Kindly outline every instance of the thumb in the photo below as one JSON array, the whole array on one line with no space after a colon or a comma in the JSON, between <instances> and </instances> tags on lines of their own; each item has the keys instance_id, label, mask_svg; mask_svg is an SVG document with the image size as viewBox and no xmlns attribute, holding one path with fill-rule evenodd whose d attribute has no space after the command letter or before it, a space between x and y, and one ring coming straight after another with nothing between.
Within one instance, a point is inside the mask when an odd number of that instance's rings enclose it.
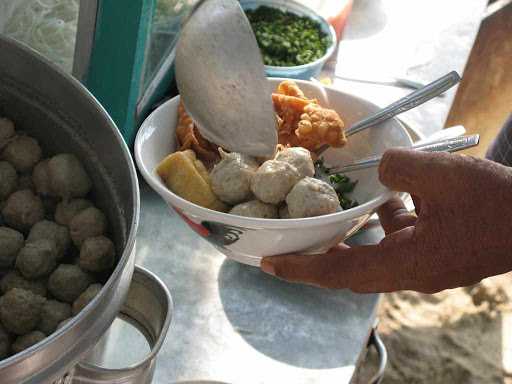
<instances>
[{"instance_id":1,"label":"thumb","mask_svg":"<svg viewBox=\"0 0 512 384\"><path fill-rule=\"evenodd\" d=\"M413 289L420 290L418 275L418 249L414 235L415 227L407 227L386 237L377 245L360 246L351 248L336 248L325 254L317 255L286 255L266 257L262 260L261 269L265 272L288 281L308 284L320 287L337 289L348 288L357 292L388 292L405 289Z\"/></svg>"}]
</instances>

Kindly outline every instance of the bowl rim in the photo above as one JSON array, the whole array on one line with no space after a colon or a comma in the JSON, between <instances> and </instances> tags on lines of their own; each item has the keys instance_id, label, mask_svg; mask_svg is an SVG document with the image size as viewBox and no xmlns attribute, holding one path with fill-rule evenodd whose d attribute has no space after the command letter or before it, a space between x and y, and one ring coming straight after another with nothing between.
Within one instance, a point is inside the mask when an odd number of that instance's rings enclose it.
<instances>
[{"instance_id":1,"label":"bowl rim","mask_svg":"<svg viewBox=\"0 0 512 384\"><path fill-rule=\"evenodd\" d=\"M258 6L269 6L277 9L282 8L286 8L289 12L294 13L292 8L288 7L290 5L303 11L305 16L311 19L310 15L313 14L319 20L315 20L328 29L331 42L324 55L314 61L305 64L293 66L279 66L265 65L265 68L272 71L296 71L305 70L319 65L325 62L335 51L337 44L337 35L332 25L321 15L314 10L294 0L286 0L286 3L278 4L271 0L245 0L248 2L257 2ZM243 0L240 3L243 10L245 11Z\"/></svg>"},{"instance_id":2,"label":"bowl rim","mask_svg":"<svg viewBox=\"0 0 512 384\"><path fill-rule=\"evenodd\" d=\"M134 150L136 160L139 170L146 181L164 200L168 204L172 203L173 208L183 210L190 214L198 217L203 221L212 221L234 226L255 229L273 229L277 228L288 229L305 226L310 227L322 226L343 221L347 221L365 215L370 215L380 206L395 196L397 196L397 192L390 190L384 185L384 191L372 199L353 208L335 213L314 217L291 219L269 219L246 217L220 212L205 208L184 199L170 191L158 177L154 169L150 171L146 166L142 154L143 143L149 129L155 127L152 123L155 118L162 110L178 100L181 96L177 95L155 109L143 122L136 136ZM352 93L329 87L332 92L347 94L359 101L367 103L375 104ZM405 133L411 146L412 140L408 132L398 119L392 118ZM280 82L288 78L267 77L270 82ZM313 82L306 80L293 80L300 84L308 84Z\"/></svg>"}]
</instances>

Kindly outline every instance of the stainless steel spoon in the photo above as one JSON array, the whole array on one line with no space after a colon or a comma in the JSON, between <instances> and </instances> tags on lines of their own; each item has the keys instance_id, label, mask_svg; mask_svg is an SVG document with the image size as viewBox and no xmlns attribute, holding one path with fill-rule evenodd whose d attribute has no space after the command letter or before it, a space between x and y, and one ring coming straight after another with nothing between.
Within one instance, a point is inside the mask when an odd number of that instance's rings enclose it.
<instances>
[{"instance_id":1,"label":"stainless steel spoon","mask_svg":"<svg viewBox=\"0 0 512 384\"><path fill-rule=\"evenodd\" d=\"M446 75L419 89L391 104L372 115L351 125L345 132L347 137L383 122L395 116L411 109L443 93L447 90L452 87L460 81L460 77L454 70ZM328 149L329 145L322 145L316 152L318 156Z\"/></svg>"},{"instance_id":2,"label":"stainless steel spoon","mask_svg":"<svg viewBox=\"0 0 512 384\"><path fill-rule=\"evenodd\" d=\"M479 145L479 134L474 134L465 136L443 140L431 143L424 143L416 144L407 148L415 150L430 152L454 152ZM339 167L330 169L329 175L330 174L346 173L376 166L380 163L382 156L374 156L359 160L352 163Z\"/></svg>"},{"instance_id":3,"label":"stainless steel spoon","mask_svg":"<svg viewBox=\"0 0 512 384\"><path fill-rule=\"evenodd\" d=\"M194 8L184 22L176 49L176 81L185 108L197 125L200 132L206 139L230 151L234 151L257 157L269 157L274 154L277 143L276 120L271 96L272 90L266 78L264 66L258 45L249 22L237 0L202 0Z\"/></svg>"}]
</instances>

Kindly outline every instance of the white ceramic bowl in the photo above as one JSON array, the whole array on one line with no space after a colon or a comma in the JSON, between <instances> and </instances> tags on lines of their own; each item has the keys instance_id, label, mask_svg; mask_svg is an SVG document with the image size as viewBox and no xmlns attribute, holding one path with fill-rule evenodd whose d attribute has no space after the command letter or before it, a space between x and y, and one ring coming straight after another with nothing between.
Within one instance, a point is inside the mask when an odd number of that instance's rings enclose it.
<instances>
[{"instance_id":1,"label":"white ceramic bowl","mask_svg":"<svg viewBox=\"0 0 512 384\"><path fill-rule=\"evenodd\" d=\"M158 107L143 123L138 133L135 144L135 157L141 173L150 186L158 193L171 208L178 212L188 225L212 244L228 257L246 264L259 266L261 257L289 253L300 253L307 254L324 252L353 234L364 225L377 208L395 195L378 181L377 167L351 173L349 176L359 181L352 195L361 204L352 209L324 216L299 219L264 219L240 217L207 209L186 201L167 189L155 170L161 160L176 149L175 130L179 100L177 96ZM340 149L329 149L324 155L327 165L337 165L374 154L382 154L387 148L399 146L410 146L413 142L402 124L397 119L392 119L377 126L350 137L347 145ZM319 98L321 104L337 110L347 126L379 109L375 104L352 95L329 87L323 88L308 81L295 80L307 96ZM284 79L268 78L274 88Z\"/></svg>"}]
</instances>

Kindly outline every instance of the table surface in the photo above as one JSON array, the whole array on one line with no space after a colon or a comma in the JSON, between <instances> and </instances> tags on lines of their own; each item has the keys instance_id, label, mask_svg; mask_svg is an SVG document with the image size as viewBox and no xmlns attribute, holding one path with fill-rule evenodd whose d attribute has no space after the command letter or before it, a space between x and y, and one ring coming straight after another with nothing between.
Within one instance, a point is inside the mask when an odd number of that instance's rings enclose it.
<instances>
[{"instance_id":1,"label":"table surface","mask_svg":"<svg viewBox=\"0 0 512 384\"><path fill-rule=\"evenodd\" d=\"M336 56L325 70L323 76L334 77L334 86L351 92L368 99L381 106L385 106L411 92L411 89L345 80L346 78L385 80L390 77L402 77L428 83L453 70L462 75L479 28L481 18L486 7L487 0L356 0ZM401 115L402 119L426 136L443 128L452 104L457 87L454 87L445 94Z\"/></svg>"},{"instance_id":2,"label":"table surface","mask_svg":"<svg viewBox=\"0 0 512 384\"><path fill-rule=\"evenodd\" d=\"M141 221L138 234L136 263L156 273L168 286L173 296L175 309L172 325L158 359L154 383L169 383L181 381L209 380L228 383L349 383L365 345L375 318L379 295L360 295L345 291L332 291L285 283L265 275L255 268L241 265L229 260L189 229L148 186L142 185ZM394 0L356 0L344 37L340 44L336 65L327 68L323 75L333 76L333 72L345 76L356 68L370 76L389 74L388 68L396 68L397 58L401 61L400 77L406 75L429 81L451 70L462 73L480 22L486 0L432 0L428 1ZM406 114L404 119L425 135L442 128L454 95L453 89L444 97L438 98ZM378 104L385 105L411 91L406 89L336 79L334 85L371 99ZM383 234L378 227L357 235L350 240L353 244L378 242ZM124 338L124 344L135 351L142 338L123 336L122 332L110 332L108 344L118 346L119 338ZM121 365L121 359L136 359L138 355L116 353L116 365Z\"/></svg>"}]
</instances>

